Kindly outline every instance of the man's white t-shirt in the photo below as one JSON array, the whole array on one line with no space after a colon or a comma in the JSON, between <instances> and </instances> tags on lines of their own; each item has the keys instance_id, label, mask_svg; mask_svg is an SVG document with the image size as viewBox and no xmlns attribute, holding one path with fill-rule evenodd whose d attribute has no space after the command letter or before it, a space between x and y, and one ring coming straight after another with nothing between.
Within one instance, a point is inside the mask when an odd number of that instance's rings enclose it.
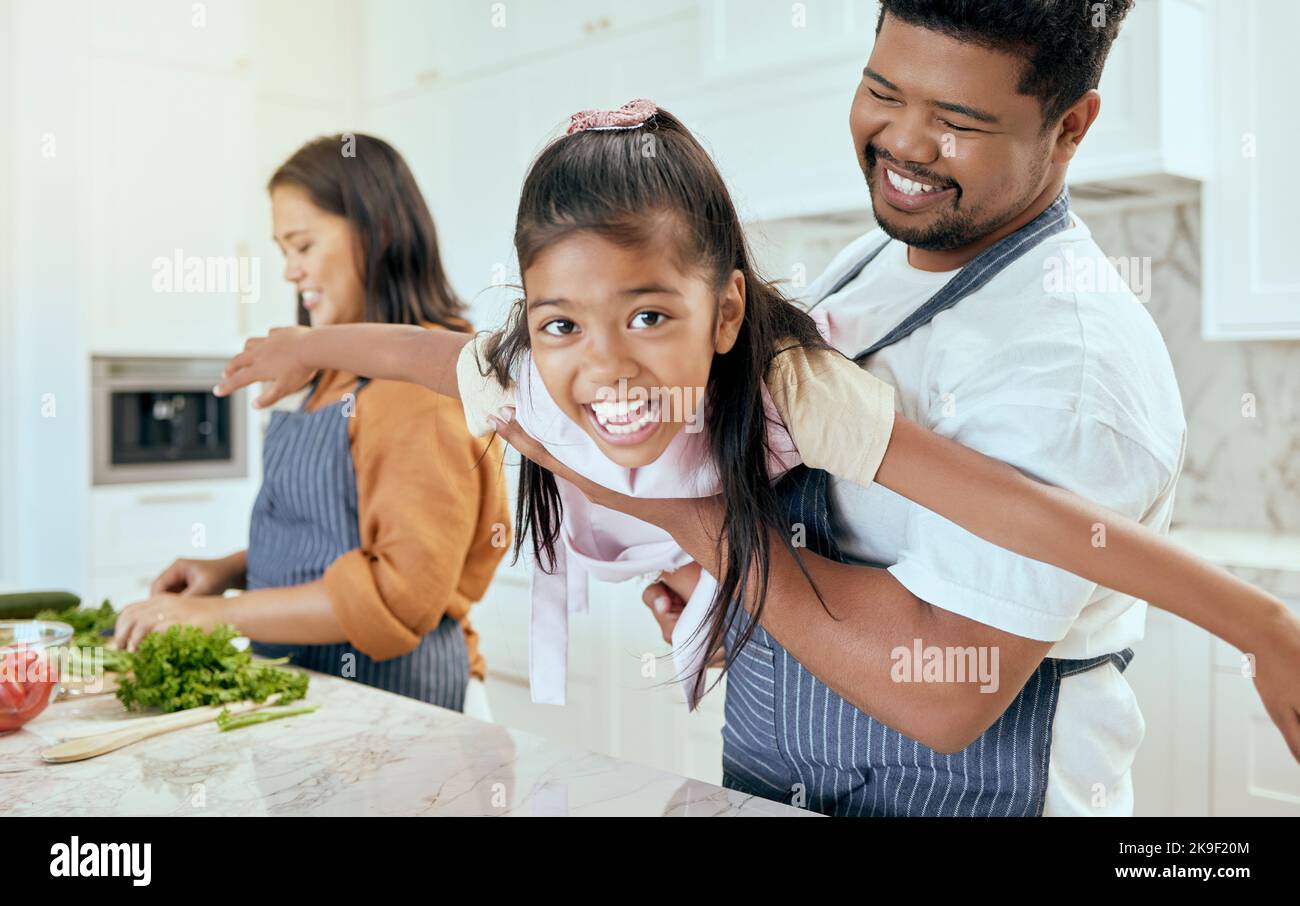
<instances>
[{"instance_id":1,"label":"man's white t-shirt","mask_svg":"<svg viewBox=\"0 0 1300 906\"><path fill-rule=\"evenodd\" d=\"M867 370L895 387L898 411L926 428L1012 465L1039 480L1067 489L1166 533L1185 448L1186 425L1170 357L1155 324L1094 241L1082 220L1075 214L1072 226L1041 243L986 284L899 342L874 353ZM885 488L833 480L830 498L832 524L842 552L853 561L885 565L903 586L930 604L1023 637L1055 642L1048 657L1079 659L1122 650L1143 638L1146 603L990 544ZM1109 664L1062 679L1050 754L1046 814L1125 815L1133 811L1130 768L1146 727L1131 688L1118 669ZM855 356L893 328L955 274L920 271L908 263L906 245L894 239L850 284L821 303L835 323L854 322L856 337L837 330L833 339L842 352ZM813 303L885 236L877 229L847 246L803 295Z\"/></svg>"}]
</instances>

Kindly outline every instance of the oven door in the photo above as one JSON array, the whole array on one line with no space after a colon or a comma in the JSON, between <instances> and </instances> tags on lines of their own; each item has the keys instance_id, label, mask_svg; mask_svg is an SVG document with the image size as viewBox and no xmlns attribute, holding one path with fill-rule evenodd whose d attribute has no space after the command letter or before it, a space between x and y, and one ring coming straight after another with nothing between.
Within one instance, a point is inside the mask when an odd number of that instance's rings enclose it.
<instances>
[{"instance_id":1,"label":"oven door","mask_svg":"<svg viewBox=\"0 0 1300 906\"><path fill-rule=\"evenodd\" d=\"M220 399L210 392L220 378L224 359L158 359L97 357L92 361L93 455L93 481L94 485L241 477L247 476L244 400L242 392Z\"/></svg>"}]
</instances>

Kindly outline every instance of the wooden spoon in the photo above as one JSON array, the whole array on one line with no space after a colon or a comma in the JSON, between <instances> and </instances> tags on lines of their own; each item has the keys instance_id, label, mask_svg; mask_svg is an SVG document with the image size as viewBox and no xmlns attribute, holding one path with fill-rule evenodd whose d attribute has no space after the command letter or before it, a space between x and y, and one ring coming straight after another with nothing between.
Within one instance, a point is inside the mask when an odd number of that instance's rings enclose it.
<instances>
[{"instance_id":1,"label":"wooden spoon","mask_svg":"<svg viewBox=\"0 0 1300 906\"><path fill-rule=\"evenodd\" d=\"M261 703L248 701L219 706L200 707L154 718L142 719L139 723L148 722L143 726L130 726L65 741L45 749L40 753L43 760L50 763L64 763L84 760L110 752L151 737L212 721L225 709L232 715L245 713L276 704L281 696L277 692Z\"/></svg>"}]
</instances>

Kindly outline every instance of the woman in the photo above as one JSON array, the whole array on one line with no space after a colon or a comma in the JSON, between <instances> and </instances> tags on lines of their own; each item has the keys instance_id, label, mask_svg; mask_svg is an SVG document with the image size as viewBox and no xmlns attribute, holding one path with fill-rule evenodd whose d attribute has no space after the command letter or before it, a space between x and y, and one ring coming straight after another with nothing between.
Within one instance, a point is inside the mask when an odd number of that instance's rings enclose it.
<instances>
[{"instance_id":1,"label":"woman","mask_svg":"<svg viewBox=\"0 0 1300 906\"><path fill-rule=\"evenodd\" d=\"M294 663L461 711L471 676L481 684L486 669L467 618L471 604L482 596L510 541L500 442L486 443L469 435L459 404L418 386L327 370L316 375L299 411L275 411L265 439L263 484L252 513L249 548L217 560L178 559L154 581L149 599L124 608L117 623L117 646L134 650L145 635L178 622L211 628L226 622L253 640L256 653L290 657ZM299 322L313 327L362 321L421 325L433 330L471 331L441 266L433 221L407 165L391 145L361 134L320 138L302 147L277 170L269 182L274 238L286 258L285 277L298 290ZM243 587L246 593L224 598L224 590Z\"/></svg>"}]
</instances>

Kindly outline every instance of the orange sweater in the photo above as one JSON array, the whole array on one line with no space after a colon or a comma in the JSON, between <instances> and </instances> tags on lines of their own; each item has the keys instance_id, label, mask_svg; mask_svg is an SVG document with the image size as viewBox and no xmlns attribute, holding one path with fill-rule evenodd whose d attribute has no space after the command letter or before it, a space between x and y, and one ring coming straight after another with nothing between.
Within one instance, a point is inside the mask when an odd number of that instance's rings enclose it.
<instances>
[{"instance_id":1,"label":"orange sweater","mask_svg":"<svg viewBox=\"0 0 1300 906\"><path fill-rule=\"evenodd\" d=\"M334 612L350 643L374 659L382 660L409 653L447 614L459 622L467 639L472 677L485 678L485 663L478 651L478 635L467 620L471 605L482 597L510 542L509 512L502 466L503 444L495 438L489 443L469 435L460 402L414 384L376 379L356 396L348 424L357 489L361 547L342 555L325 570L324 581ZM308 409L312 411L338 401L355 389L358 377L330 370L323 373Z\"/></svg>"}]
</instances>

